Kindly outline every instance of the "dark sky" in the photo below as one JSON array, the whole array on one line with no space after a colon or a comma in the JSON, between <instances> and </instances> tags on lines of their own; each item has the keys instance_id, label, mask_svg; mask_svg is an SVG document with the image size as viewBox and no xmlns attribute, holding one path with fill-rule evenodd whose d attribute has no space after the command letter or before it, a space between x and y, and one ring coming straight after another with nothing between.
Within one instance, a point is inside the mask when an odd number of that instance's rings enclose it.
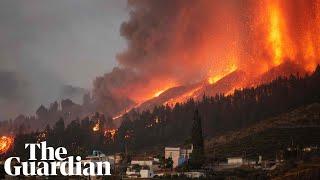
<instances>
[{"instance_id":1,"label":"dark sky","mask_svg":"<svg viewBox=\"0 0 320 180\"><path fill-rule=\"evenodd\" d=\"M33 112L41 103L46 104L56 99L59 95L59 90L62 85L71 85L88 89L92 88L92 80L97 76L110 71L117 64L114 56L125 48L125 42L119 33L119 29L122 22L126 20L128 16L126 0L27 0L2 0L0 3L0 89L0 120L16 113L15 111L24 112Z\"/></svg>"}]
</instances>

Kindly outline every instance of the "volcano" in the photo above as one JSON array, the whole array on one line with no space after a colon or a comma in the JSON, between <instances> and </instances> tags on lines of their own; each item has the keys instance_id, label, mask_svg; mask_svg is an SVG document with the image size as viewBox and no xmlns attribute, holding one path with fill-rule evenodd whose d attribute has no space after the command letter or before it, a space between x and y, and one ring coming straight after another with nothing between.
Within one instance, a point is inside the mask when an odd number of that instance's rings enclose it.
<instances>
[{"instance_id":1,"label":"volcano","mask_svg":"<svg viewBox=\"0 0 320 180\"><path fill-rule=\"evenodd\" d=\"M149 109L150 110L156 106L161 105L168 105L172 107L177 103L183 103L192 98L195 100L201 100L203 95L210 96L214 96L217 94L227 94L232 92L238 87L244 87L247 78L245 72L236 70L227 75L211 85L208 81L203 81L196 83L188 85L174 87L167 90L162 93L158 96L146 101L136 108L140 111Z\"/></svg>"},{"instance_id":2,"label":"volcano","mask_svg":"<svg viewBox=\"0 0 320 180\"><path fill-rule=\"evenodd\" d=\"M174 107L176 103L185 103L187 100L192 99L200 101L204 95L207 96L215 96L219 94L227 95L232 94L234 90L243 88L248 87L254 87L261 84L267 83L279 77L288 77L291 75L305 75L307 72L303 67L298 64L289 61L285 61L285 62L279 65L272 68L266 72L258 76L251 76L247 73L241 70L235 70L226 75L219 80L212 84L205 80L196 83L173 87L163 92L156 97L154 97L142 103L135 106L135 109L139 111L152 110L156 106L163 105L167 105L171 107Z\"/></svg>"},{"instance_id":3,"label":"volcano","mask_svg":"<svg viewBox=\"0 0 320 180\"><path fill-rule=\"evenodd\" d=\"M297 75L302 76L308 73L302 66L293 62L289 61L285 61L285 62L281 64L278 66L272 68L268 71L259 76L258 78L254 79L253 84L262 84L267 83L275 79L280 76L283 77L288 77L291 75Z\"/></svg>"},{"instance_id":4,"label":"volcano","mask_svg":"<svg viewBox=\"0 0 320 180\"><path fill-rule=\"evenodd\" d=\"M130 9L130 17L120 26L120 33L127 43L127 48L120 52L116 58L119 65L111 72L97 78L94 84L93 93L95 103L99 110L118 116L117 112L137 108L140 112L158 105L166 105L173 106L177 103L182 103L191 98L200 101L203 95L212 96L219 94L230 95L236 89L251 87L271 81L279 76L287 76L298 73L302 76L307 72L311 73L320 62L319 30L320 14L320 0L296 0L290 1L272 0L250 1L232 1L228 2L203 0L192 3L185 1L132 1L128 5ZM130 100L134 105L127 107L123 107L126 103L111 102L110 97L116 101L123 98Z\"/></svg>"}]
</instances>

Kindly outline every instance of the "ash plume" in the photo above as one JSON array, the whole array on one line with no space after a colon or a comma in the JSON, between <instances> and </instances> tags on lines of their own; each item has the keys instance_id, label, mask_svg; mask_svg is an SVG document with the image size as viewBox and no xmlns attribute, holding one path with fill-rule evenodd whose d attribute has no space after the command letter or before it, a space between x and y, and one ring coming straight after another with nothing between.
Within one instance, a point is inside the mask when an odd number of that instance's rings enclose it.
<instances>
[{"instance_id":1,"label":"ash plume","mask_svg":"<svg viewBox=\"0 0 320 180\"><path fill-rule=\"evenodd\" d=\"M91 89L92 85L92 80L98 75L106 71L110 71L115 66L114 59L115 55L124 45L117 33L121 22L123 22L127 15L125 11L125 0L92 1L80 0L76 2L61 0L52 1L30 0L28 2L17 0L5 0L0 2L0 72L2 77L0 83L0 121L17 117L19 114L32 115L41 104L48 106L55 101L59 101L65 98L69 98L77 103L81 103L83 88L87 89ZM67 87L72 85L72 89ZM12 75L3 75L3 73L8 74ZM106 62L105 59L111 59Z\"/></svg>"},{"instance_id":2,"label":"ash plume","mask_svg":"<svg viewBox=\"0 0 320 180\"><path fill-rule=\"evenodd\" d=\"M17 73L6 71L0 71L0 82L1 86L0 91L0 120L8 117L12 117L16 114L14 113L20 111L23 111L24 107L27 106L26 102L30 102L30 100L24 93L27 87L27 83L16 74ZM23 99L22 101L20 100Z\"/></svg>"},{"instance_id":3,"label":"ash plume","mask_svg":"<svg viewBox=\"0 0 320 180\"><path fill-rule=\"evenodd\" d=\"M126 39L127 49L117 55L119 67L101 77L97 78L94 84L94 95L101 109L106 97L120 98L121 102L131 102L139 103L154 96L158 92L176 86L202 81L211 76L225 75L231 69L238 69L250 74L250 77L258 76L277 66L289 61L302 67L307 71L312 71L319 62L319 42L320 0L264 0L260 1L250 0L229 0L225 1L219 0L200 0L196 1L190 0L153 0L128 0L129 19L121 25L120 35Z\"/></svg>"},{"instance_id":4,"label":"ash plume","mask_svg":"<svg viewBox=\"0 0 320 180\"><path fill-rule=\"evenodd\" d=\"M94 93L98 102L108 96L118 96L127 97L136 102L140 102L149 98L158 91L182 84L192 83L203 79L210 70L214 73L219 71L236 60L225 61L219 60L229 58L230 48L232 52L232 56L236 56L236 50L234 42L237 38L234 33L237 28L235 21L230 13L236 12L237 1L229 1L231 2L206 0L198 1L180 0L172 1L168 0L160 1L152 1L144 0L140 1L132 0L128 0L128 7L130 14L129 20L123 23L120 30L121 35L127 42L127 49L123 52L118 54L117 59L120 67L115 69L112 72L97 78L94 84ZM104 90L100 90L102 86Z\"/></svg>"}]
</instances>

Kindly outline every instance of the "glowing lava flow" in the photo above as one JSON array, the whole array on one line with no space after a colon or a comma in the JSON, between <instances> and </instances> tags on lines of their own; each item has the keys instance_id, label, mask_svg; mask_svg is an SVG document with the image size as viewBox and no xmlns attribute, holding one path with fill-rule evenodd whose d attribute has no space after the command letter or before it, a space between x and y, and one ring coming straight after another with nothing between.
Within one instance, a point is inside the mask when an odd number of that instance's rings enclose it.
<instances>
[{"instance_id":1,"label":"glowing lava flow","mask_svg":"<svg viewBox=\"0 0 320 180\"><path fill-rule=\"evenodd\" d=\"M159 91L154 94L154 97L157 97L165 91L166 90L161 90Z\"/></svg>"},{"instance_id":2,"label":"glowing lava flow","mask_svg":"<svg viewBox=\"0 0 320 180\"><path fill-rule=\"evenodd\" d=\"M219 74L212 76L208 78L208 82L209 84L213 84L215 83L227 75L237 70L237 69L236 65L233 65L225 71Z\"/></svg>"},{"instance_id":3,"label":"glowing lava flow","mask_svg":"<svg viewBox=\"0 0 320 180\"><path fill-rule=\"evenodd\" d=\"M293 58L294 56L293 48L291 46L292 42L291 42L289 37L286 36L286 32L284 31L288 28L285 25L285 20L280 9L278 0L273 0L275 1L270 1L269 8L268 6L269 22L268 37L267 41L271 47L272 51L271 53L273 57L273 65L276 66L280 65L284 60L284 58Z\"/></svg>"},{"instance_id":4,"label":"glowing lava flow","mask_svg":"<svg viewBox=\"0 0 320 180\"><path fill-rule=\"evenodd\" d=\"M194 98L194 96L195 92L201 89L202 88L201 84L200 86L194 88L188 91L180 96L173 98L170 99L164 103L162 104L167 105L171 107L174 107L176 103L183 103L192 98Z\"/></svg>"},{"instance_id":5,"label":"glowing lava flow","mask_svg":"<svg viewBox=\"0 0 320 180\"><path fill-rule=\"evenodd\" d=\"M124 115L129 112L133 109L138 107L142 104L140 103L139 103L135 105L130 107L127 109L121 112L117 115L116 115L111 119L115 120L120 118Z\"/></svg>"},{"instance_id":6,"label":"glowing lava flow","mask_svg":"<svg viewBox=\"0 0 320 180\"><path fill-rule=\"evenodd\" d=\"M5 153L12 147L14 142L14 138L13 137L5 136L1 136L0 139L0 154L4 154Z\"/></svg>"},{"instance_id":7,"label":"glowing lava flow","mask_svg":"<svg viewBox=\"0 0 320 180\"><path fill-rule=\"evenodd\" d=\"M154 96L150 98L153 98L160 96L163 92L164 92L173 87L177 86L177 84L172 82L171 82L167 84L160 89L156 89L158 90L152 95Z\"/></svg>"}]
</instances>

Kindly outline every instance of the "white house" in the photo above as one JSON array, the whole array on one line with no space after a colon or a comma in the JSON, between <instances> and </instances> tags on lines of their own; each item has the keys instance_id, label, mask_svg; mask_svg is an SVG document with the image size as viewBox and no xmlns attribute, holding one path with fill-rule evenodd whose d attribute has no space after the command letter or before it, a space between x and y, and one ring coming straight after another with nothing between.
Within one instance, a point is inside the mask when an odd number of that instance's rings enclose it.
<instances>
[{"instance_id":1,"label":"white house","mask_svg":"<svg viewBox=\"0 0 320 180\"><path fill-rule=\"evenodd\" d=\"M238 165L243 164L243 158L241 157L229 157L231 158L227 158L227 161L228 165Z\"/></svg>"},{"instance_id":2,"label":"white house","mask_svg":"<svg viewBox=\"0 0 320 180\"><path fill-rule=\"evenodd\" d=\"M107 168L110 169L114 164L114 160L110 158L100 151L94 150L92 154L88 156L84 157L86 158L82 160L81 161L82 164L86 162L91 162L95 164L95 166L97 162L101 162L108 161L110 163L110 167L107 167L103 166L103 168ZM75 173L75 168L74 171Z\"/></svg>"},{"instance_id":3,"label":"white house","mask_svg":"<svg viewBox=\"0 0 320 180\"><path fill-rule=\"evenodd\" d=\"M140 177L143 178L153 178L154 176L154 172L152 170L148 169L141 169L140 172Z\"/></svg>"},{"instance_id":4,"label":"white house","mask_svg":"<svg viewBox=\"0 0 320 180\"><path fill-rule=\"evenodd\" d=\"M150 157L137 157L132 159L131 164L127 169L126 171L126 175L129 177L136 178L140 177L141 178L150 178L154 177L154 171L156 171L160 169L160 166L159 159L154 158Z\"/></svg>"},{"instance_id":5,"label":"white house","mask_svg":"<svg viewBox=\"0 0 320 180\"><path fill-rule=\"evenodd\" d=\"M166 147L165 150L165 159L167 159L171 158L173 162L173 168L177 167L179 165L180 151L180 147Z\"/></svg>"},{"instance_id":6,"label":"white house","mask_svg":"<svg viewBox=\"0 0 320 180\"><path fill-rule=\"evenodd\" d=\"M201 172L192 171L190 172L185 172L184 175L185 175L189 178L193 178L191 179L198 178L205 177L205 173Z\"/></svg>"},{"instance_id":7,"label":"white house","mask_svg":"<svg viewBox=\"0 0 320 180\"><path fill-rule=\"evenodd\" d=\"M87 156L84 160L81 161L84 162L96 162L107 161L111 164L109 165L114 165L114 158L113 160L112 156L107 156L100 151L94 150L92 154L92 155Z\"/></svg>"},{"instance_id":8,"label":"white house","mask_svg":"<svg viewBox=\"0 0 320 180\"><path fill-rule=\"evenodd\" d=\"M121 155L117 153L117 154L112 155L108 155L107 158L108 160L109 158L110 162L114 162L114 164L119 164L122 159Z\"/></svg>"},{"instance_id":9,"label":"white house","mask_svg":"<svg viewBox=\"0 0 320 180\"><path fill-rule=\"evenodd\" d=\"M193 146L191 144L191 148L187 148L173 147L165 147L165 159L171 158L173 162L173 168L175 168L182 164L187 160L190 158L190 154L191 154L193 150Z\"/></svg>"}]
</instances>

